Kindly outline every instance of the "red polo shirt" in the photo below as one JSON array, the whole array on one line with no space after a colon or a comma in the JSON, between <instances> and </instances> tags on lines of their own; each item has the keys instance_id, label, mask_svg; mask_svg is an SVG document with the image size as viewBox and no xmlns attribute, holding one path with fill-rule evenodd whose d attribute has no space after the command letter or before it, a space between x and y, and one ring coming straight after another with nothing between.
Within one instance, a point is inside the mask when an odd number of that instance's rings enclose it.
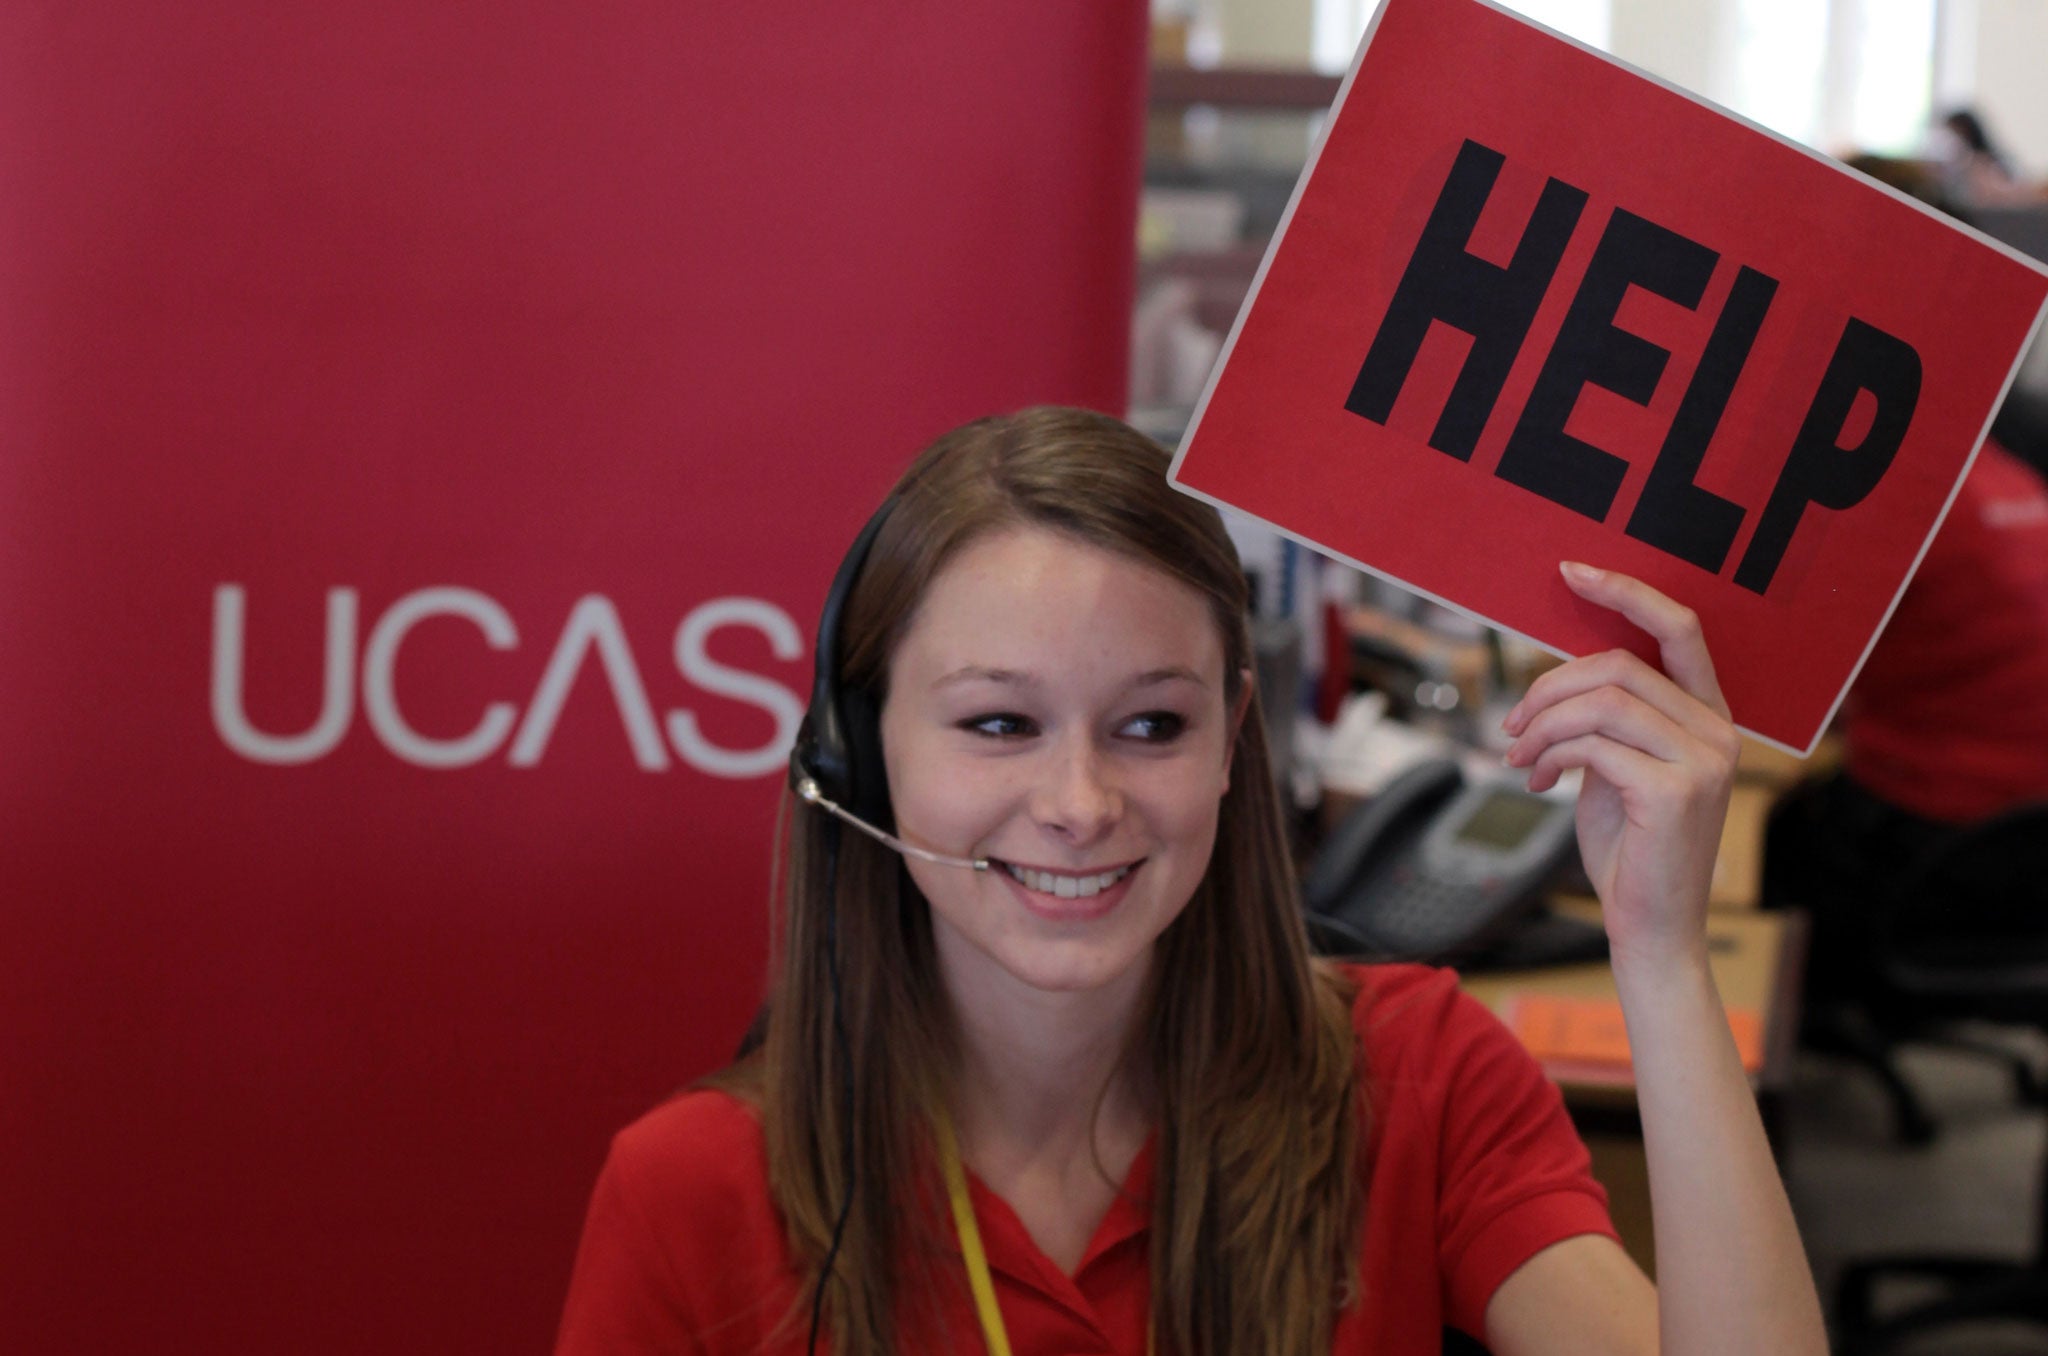
<instances>
[{"instance_id":1,"label":"red polo shirt","mask_svg":"<svg viewBox=\"0 0 2048 1356\"><path fill-rule=\"evenodd\" d=\"M1572 1235L1613 1232L1602 1192L1555 1089L1509 1032L1488 1011L1458 991L1453 974L1410 966L1366 967L1353 1017L1370 1071L1372 1096L1360 1302L1341 1316L1332 1349L1343 1356L1437 1356L1446 1324L1482 1336L1484 1308L1499 1283L1538 1250ZM642 1353L801 1356L809 1329L783 1320L807 1298L793 1272L767 1188L764 1142L753 1110L721 1092L688 1092L619 1134L596 1187L568 1298L556 1356L622 1356ZM1073 1275L1066 1275L1035 1246L1008 1204L970 1177L970 1189L1012 1347L1019 1353L1143 1355L1149 1302L1148 1237L1153 1154L1145 1146ZM949 1302L947 1339L906 1348L978 1351L982 1340L963 1283Z\"/></svg>"},{"instance_id":2,"label":"red polo shirt","mask_svg":"<svg viewBox=\"0 0 2048 1356\"><path fill-rule=\"evenodd\" d=\"M1924 818L1957 823L1978 821L2025 802L2048 799L2048 558L2048 488L2031 468L1988 440L1849 692L1843 711L1845 765L1851 777L1878 798Z\"/></svg>"}]
</instances>

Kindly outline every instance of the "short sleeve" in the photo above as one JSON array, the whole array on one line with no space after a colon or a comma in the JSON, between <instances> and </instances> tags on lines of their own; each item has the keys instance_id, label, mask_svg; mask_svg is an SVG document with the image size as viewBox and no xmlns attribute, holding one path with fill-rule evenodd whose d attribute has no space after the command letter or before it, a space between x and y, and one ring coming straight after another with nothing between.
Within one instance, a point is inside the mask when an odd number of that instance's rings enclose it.
<instances>
[{"instance_id":1,"label":"short sleeve","mask_svg":"<svg viewBox=\"0 0 2048 1356\"><path fill-rule=\"evenodd\" d=\"M557 1356L653 1356L657 1353L703 1356L705 1349L694 1337L679 1306L681 1288L648 1223L640 1212L616 1143L595 1187L581 1238L555 1350Z\"/></svg>"},{"instance_id":2,"label":"short sleeve","mask_svg":"<svg viewBox=\"0 0 2048 1356\"><path fill-rule=\"evenodd\" d=\"M1369 1091L1366 1214L1355 1341L1344 1352L1434 1350L1446 1325L1483 1338L1486 1307L1502 1281L1537 1252L1563 1239L1589 1233L1613 1236L1604 1192L1591 1175L1589 1155L1565 1111L1561 1096L1512 1033L1488 1010L1461 990L1454 972L1421 966L1388 964L1350 967L1358 996L1352 1009Z\"/></svg>"},{"instance_id":3,"label":"short sleeve","mask_svg":"<svg viewBox=\"0 0 2048 1356\"><path fill-rule=\"evenodd\" d=\"M753 1110L722 1092L691 1092L663 1106L617 1135L593 1193L558 1336L555 1356L713 1356L766 1351L784 1338L801 1291L768 1189L765 1148Z\"/></svg>"},{"instance_id":4,"label":"short sleeve","mask_svg":"<svg viewBox=\"0 0 2048 1356\"><path fill-rule=\"evenodd\" d=\"M1485 1307L1500 1284L1535 1253L1568 1237L1589 1233L1615 1237L1604 1191L1591 1175L1590 1156L1571 1121L1559 1092L1513 1034L1484 1006L1452 987L1443 1033L1447 1055L1437 1233L1448 1320L1457 1328L1476 1335L1483 1333Z\"/></svg>"}]
</instances>

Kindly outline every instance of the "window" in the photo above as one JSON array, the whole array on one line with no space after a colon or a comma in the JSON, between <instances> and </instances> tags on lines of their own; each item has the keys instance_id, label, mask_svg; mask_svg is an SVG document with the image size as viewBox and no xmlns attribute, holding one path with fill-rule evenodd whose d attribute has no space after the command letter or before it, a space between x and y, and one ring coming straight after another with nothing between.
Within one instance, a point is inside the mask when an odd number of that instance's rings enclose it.
<instances>
[{"instance_id":1,"label":"window","mask_svg":"<svg viewBox=\"0 0 2048 1356\"><path fill-rule=\"evenodd\" d=\"M1728 99L1733 109L1789 137L1830 152L1856 149L1898 154L1912 152L1924 138L1931 102L1937 0L1737 0Z\"/></svg>"},{"instance_id":2,"label":"window","mask_svg":"<svg viewBox=\"0 0 2048 1356\"><path fill-rule=\"evenodd\" d=\"M1315 0L1312 62L1319 71L1338 73L1348 69L1365 26L1378 6L1378 0ZM1611 34L1612 0L1501 0L1505 7L1588 45L1605 50Z\"/></svg>"},{"instance_id":3,"label":"window","mask_svg":"<svg viewBox=\"0 0 2048 1356\"><path fill-rule=\"evenodd\" d=\"M1733 75L1727 97L1734 110L1789 138L1810 143L1819 139L1823 82L1828 64L1829 0L1737 0L1734 16Z\"/></svg>"},{"instance_id":4,"label":"window","mask_svg":"<svg viewBox=\"0 0 2048 1356\"><path fill-rule=\"evenodd\" d=\"M1860 0L1853 42L1853 90L1845 139L1860 149L1887 154L1914 154L1922 147L1930 117L1936 24L1936 0Z\"/></svg>"}]
</instances>

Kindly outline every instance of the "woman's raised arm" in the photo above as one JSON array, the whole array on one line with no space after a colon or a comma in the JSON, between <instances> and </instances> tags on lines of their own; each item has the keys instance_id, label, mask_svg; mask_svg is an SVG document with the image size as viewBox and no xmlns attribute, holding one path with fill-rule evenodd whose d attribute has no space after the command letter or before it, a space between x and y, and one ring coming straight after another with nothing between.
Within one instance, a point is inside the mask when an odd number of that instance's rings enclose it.
<instances>
[{"instance_id":1,"label":"woman's raised arm","mask_svg":"<svg viewBox=\"0 0 2048 1356\"><path fill-rule=\"evenodd\" d=\"M1498 1356L1655 1349L1665 1356L1826 1355L1825 1332L1811 1273L1708 963L1704 913L1739 747L1697 618L1690 610L1627 576L1567 563L1563 577L1580 598L1619 612L1658 642L1663 673L1623 650L1579 657L1540 677L1506 720L1509 765L1529 769L1531 789L1543 790L1572 768L1584 773L1577 813L1581 855L1601 900L1631 1049L1650 1180L1659 1280L1654 1293L1607 1239L1574 1239L1541 1253L1503 1283L1488 1310L1488 1342Z\"/></svg>"}]
</instances>

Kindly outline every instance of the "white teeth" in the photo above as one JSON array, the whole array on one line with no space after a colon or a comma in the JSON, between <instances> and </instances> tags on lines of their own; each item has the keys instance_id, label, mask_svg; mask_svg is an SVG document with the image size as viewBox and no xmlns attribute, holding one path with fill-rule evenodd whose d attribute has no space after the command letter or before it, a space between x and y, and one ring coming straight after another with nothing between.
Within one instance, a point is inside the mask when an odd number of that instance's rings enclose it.
<instances>
[{"instance_id":1,"label":"white teeth","mask_svg":"<svg viewBox=\"0 0 2048 1356\"><path fill-rule=\"evenodd\" d=\"M1121 880L1134 869L1134 865L1095 875L1077 876L1038 871L1003 862L1004 869L1014 878L1036 892L1054 895L1062 899L1091 897Z\"/></svg>"}]
</instances>

